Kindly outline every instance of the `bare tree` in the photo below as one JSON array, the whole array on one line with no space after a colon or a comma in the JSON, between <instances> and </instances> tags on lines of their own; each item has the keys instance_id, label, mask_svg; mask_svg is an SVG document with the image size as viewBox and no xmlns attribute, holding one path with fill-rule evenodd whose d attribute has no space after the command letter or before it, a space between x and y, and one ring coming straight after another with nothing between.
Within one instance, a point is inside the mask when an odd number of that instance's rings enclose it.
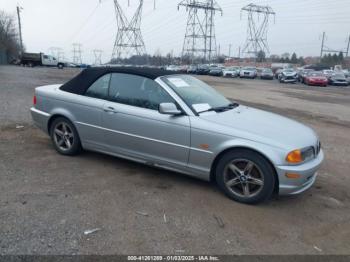
<instances>
[{"instance_id":1,"label":"bare tree","mask_svg":"<svg viewBox=\"0 0 350 262\"><path fill-rule=\"evenodd\" d=\"M9 60L12 60L17 58L21 50L19 41L18 40L18 35L15 22L14 17L0 10L0 49L4 50L6 53Z\"/></svg>"}]
</instances>

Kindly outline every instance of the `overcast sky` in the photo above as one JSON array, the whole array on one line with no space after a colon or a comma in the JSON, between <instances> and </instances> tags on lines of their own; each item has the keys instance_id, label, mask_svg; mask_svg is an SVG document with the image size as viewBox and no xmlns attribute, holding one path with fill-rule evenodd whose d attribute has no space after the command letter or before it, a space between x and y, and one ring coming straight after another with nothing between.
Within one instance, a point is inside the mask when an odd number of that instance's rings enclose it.
<instances>
[{"instance_id":1,"label":"overcast sky","mask_svg":"<svg viewBox=\"0 0 350 262\"><path fill-rule=\"evenodd\" d=\"M239 0L216 0L224 12L223 17L217 14L215 19L217 43L221 45L221 53L228 54L229 44L232 44L232 55L237 55L239 46L244 46L247 29L247 16L243 15L240 19L240 9L250 3L270 5L276 13L276 22L271 21L269 27L268 38L271 54L281 54L285 52L296 52L299 56L320 55L321 37L323 31L327 32L326 46L336 50L346 49L347 42L350 32L350 0ZM100 5L98 0L17 0L22 7L23 39L28 52L49 52L49 47L61 47L65 52L66 60L72 60L72 43L82 43L83 61L87 63L93 62L93 49L100 49L104 51L102 58L105 63L110 59L117 30L113 0L103 0ZM152 54L158 49L164 54L172 50L176 54L180 54L186 27L187 16L184 7L177 11L177 4L181 0L156 0L156 10L153 9L153 0L144 0L143 18L141 27L147 51ZM0 9L15 15L17 1L11 0L0 0ZM119 0L129 16L135 9L139 0L130 0L130 8L126 4L128 0Z\"/></svg>"}]
</instances>

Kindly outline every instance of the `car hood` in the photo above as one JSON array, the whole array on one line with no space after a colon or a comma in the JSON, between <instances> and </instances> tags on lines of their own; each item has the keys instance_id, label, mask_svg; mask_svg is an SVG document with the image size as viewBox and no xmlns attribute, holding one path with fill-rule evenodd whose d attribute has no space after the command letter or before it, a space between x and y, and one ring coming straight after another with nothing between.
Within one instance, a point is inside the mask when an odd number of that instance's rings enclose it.
<instances>
[{"instance_id":1,"label":"car hood","mask_svg":"<svg viewBox=\"0 0 350 262\"><path fill-rule=\"evenodd\" d=\"M286 76L292 76L296 75L296 72L282 72L282 74L284 74Z\"/></svg>"},{"instance_id":2,"label":"car hood","mask_svg":"<svg viewBox=\"0 0 350 262\"><path fill-rule=\"evenodd\" d=\"M236 109L220 113L214 113L202 114L200 117L206 121L220 125L218 132L225 133L225 134L266 144L285 149L290 149L292 150L314 145L317 143L318 138L315 132L310 128L298 122L276 114L253 108L244 106L239 106Z\"/></svg>"}]
</instances>

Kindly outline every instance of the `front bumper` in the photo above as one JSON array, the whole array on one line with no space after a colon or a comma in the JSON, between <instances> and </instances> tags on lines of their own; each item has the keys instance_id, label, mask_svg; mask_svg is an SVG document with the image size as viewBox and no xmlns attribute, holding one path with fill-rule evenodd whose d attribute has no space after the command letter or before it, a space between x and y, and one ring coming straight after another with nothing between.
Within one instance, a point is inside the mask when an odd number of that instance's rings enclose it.
<instances>
[{"instance_id":1,"label":"front bumper","mask_svg":"<svg viewBox=\"0 0 350 262\"><path fill-rule=\"evenodd\" d=\"M328 83L328 81L321 81L315 80L311 80L307 82L309 83L307 84L314 85L327 85Z\"/></svg>"},{"instance_id":2,"label":"front bumper","mask_svg":"<svg viewBox=\"0 0 350 262\"><path fill-rule=\"evenodd\" d=\"M48 133L48 122L51 116L51 115L45 112L39 110L33 107L30 109L32 118L36 126L42 130L46 133Z\"/></svg>"},{"instance_id":3,"label":"front bumper","mask_svg":"<svg viewBox=\"0 0 350 262\"><path fill-rule=\"evenodd\" d=\"M347 86L348 84L348 82L340 81L334 81L334 80L330 82L332 85Z\"/></svg>"},{"instance_id":4,"label":"front bumper","mask_svg":"<svg viewBox=\"0 0 350 262\"><path fill-rule=\"evenodd\" d=\"M296 83L297 82L297 78L292 77L294 78L289 77L283 78L282 76L281 80L282 82L287 83Z\"/></svg>"},{"instance_id":5,"label":"front bumper","mask_svg":"<svg viewBox=\"0 0 350 262\"><path fill-rule=\"evenodd\" d=\"M305 163L300 165L292 166L277 166L276 169L278 175L279 181L279 195L293 195L301 193L308 189L313 185L316 180L317 172L321 165L324 159L324 154L322 149L317 157L311 161ZM297 179L291 179L286 177L286 174L297 174L301 177Z\"/></svg>"}]
</instances>

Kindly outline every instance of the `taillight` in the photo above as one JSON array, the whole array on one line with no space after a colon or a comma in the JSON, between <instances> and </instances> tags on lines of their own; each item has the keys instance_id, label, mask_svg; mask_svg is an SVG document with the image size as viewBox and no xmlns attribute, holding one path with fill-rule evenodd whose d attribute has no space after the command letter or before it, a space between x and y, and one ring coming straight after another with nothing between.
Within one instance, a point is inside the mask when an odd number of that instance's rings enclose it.
<instances>
[{"instance_id":1,"label":"taillight","mask_svg":"<svg viewBox=\"0 0 350 262\"><path fill-rule=\"evenodd\" d=\"M35 106L37 103L37 99L35 95L33 97L33 105Z\"/></svg>"}]
</instances>

